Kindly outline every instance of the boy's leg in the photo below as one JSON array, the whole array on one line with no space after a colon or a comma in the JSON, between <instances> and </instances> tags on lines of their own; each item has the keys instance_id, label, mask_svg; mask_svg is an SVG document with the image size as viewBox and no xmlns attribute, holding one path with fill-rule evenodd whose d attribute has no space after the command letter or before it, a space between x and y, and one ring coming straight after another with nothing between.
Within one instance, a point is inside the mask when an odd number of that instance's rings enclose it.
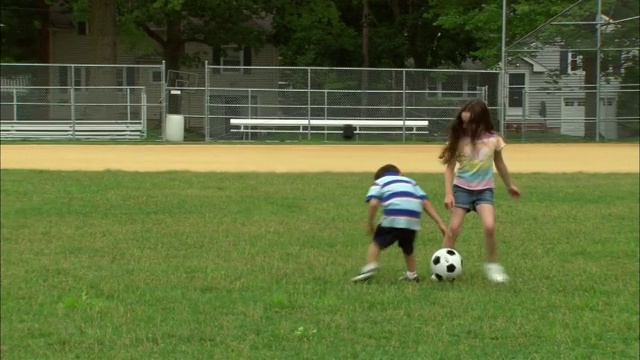
<instances>
[{"instance_id":1,"label":"boy's leg","mask_svg":"<svg viewBox=\"0 0 640 360\"><path fill-rule=\"evenodd\" d=\"M503 268L498 261L497 248L497 243L495 235L496 224L495 219L495 210L493 204L488 202L478 204L476 210L481 219L485 240L486 258L485 271L490 281L497 282L505 282L509 280Z\"/></svg>"},{"instance_id":2,"label":"boy's leg","mask_svg":"<svg viewBox=\"0 0 640 360\"><path fill-rule=\"evenodd\" d=\"M417 269L416 258L414 252L414 246L416 234L416 231L407 229L398 229L398 240L399 246L402 250L405 260L407 270L405 274L399 280L407 280L417 282L419 282L419 278L417 273Z\"/></svg>"},{"instance_id":3,"label":"boy's leg","mask_svg":"<svg viewBox=\"0 0 640 360\"><path fill-rule=\"evenodd\" d=\"M374 241L372 241L369 246L368 248L367 263L370 264L377 264L380 254L382 250L378 244Z\"/></svg>"},{"instance_id":4,"label":"boy's leg","mask_svg":"<svg viewBox=\"0 0 640 360\"><path fill-rule=\"evenodd\" d=\"M374 234L372 242L369 244L367 256L367 264L361 269L360 274L350 279L353 281L363 281L368 279L374 275L378 268L378 259L381 252L383 250L394 243L391 230L378 225Z\"/></svg>"}]
</instances>

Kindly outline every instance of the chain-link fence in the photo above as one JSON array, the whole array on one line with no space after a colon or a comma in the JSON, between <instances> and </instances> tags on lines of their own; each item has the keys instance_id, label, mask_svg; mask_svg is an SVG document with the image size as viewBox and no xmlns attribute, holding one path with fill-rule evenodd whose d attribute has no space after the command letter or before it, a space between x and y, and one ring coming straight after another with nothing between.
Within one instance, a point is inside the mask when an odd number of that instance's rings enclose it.
<instances>
[{"instance_id":1,"label":"chain-link fence","mask_svg":"<svg viewBox=\"0 0 640 360\"><path fill-rule=\"evenodd\" d=\"M1 64L1 107L0 114L1 136L3 140L32 138L39 139L143 139L147 137L148 126L160 128L159 124L163 116L163 103L162 99L164 79L163 66L123 65L111 66L93 65L22 64Z\"/></svg>"},{"instance_id":2,"label":"chain-link fence","mask_svg":"<svg viewBox=\"0 0 640 360\"><path fill-rule=\"evenodd\" d=\"M504 84L506 88L504 101L506 112L505 131L509 137L527 140L574 141L598 141L639 140L639 119L640 87L638 55L639 49L638 0L580 0L524 37L510 44L506 50L507 64Z\"/></svg>"},{"instance_id":3,"label":"chain-link fence","mask_svg":"<svg viewBox=\"0 0 640 360\"><path fill-rule=\"evenodd\" d=\"M207 104L204 109L206 139L210 141L233 140L285 141L290 140L342 141L351 139L363 141L405 141L439 139L446 137L446 129L463 101L476 98L483 99L489 103L497 122L499 118L499 71L485 71L394 69L256 67L247 68L235 67L207 66L204 87ZM203 108L199 104L194 108L188 108L189 114L197 114Z\"/></svg>"}]
</instances>

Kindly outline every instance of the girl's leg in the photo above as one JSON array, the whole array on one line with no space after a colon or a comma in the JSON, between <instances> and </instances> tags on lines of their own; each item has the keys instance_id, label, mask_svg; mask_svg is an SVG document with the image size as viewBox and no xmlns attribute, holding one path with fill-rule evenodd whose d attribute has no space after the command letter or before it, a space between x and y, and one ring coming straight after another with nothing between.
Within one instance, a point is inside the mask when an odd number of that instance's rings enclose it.
<instances>
[{"instance_id":1,"label":"girl's leg","mask_svg":"<svg viewBox=\"0 0 640 360\"><path fill-rule=\"evenodd\" d=\"M496 226L495 221L495 213L494 206L490 204L479 204L476 208L477 213L480 217L484 235L485 241L486 256L487 262L492 263L497 262L497 246L495 236L495 230Z\"/></svg>"},{"instance_id":2,"label":"girl's leg","mask_svg":"<svg viewBox=\"0 0 640 360\"><path fill-rule=\"evenodd\" d=\"M442 246L444 248L455 248L455 242L463 227L465 217L467 213L467 209L455 207L452 211L449 224L449 234L445 236Z\"/></svg>"},{"instance_id":3,"label":"girl's leg","mask_svg":"<svg viewBox=\"0 0 640 360\"><path fill-rule=\"evenodd\" d=\"M476 210L481 219L485 240L486 257L487 261L485 265L485 270L489 279L495 282L506 282L508 279L503 267L498 263L497 248L497 244L495 234L496 225L495 218L495 210L493 204L480 204L476 206Z\"/></svg>"}]
</instances>

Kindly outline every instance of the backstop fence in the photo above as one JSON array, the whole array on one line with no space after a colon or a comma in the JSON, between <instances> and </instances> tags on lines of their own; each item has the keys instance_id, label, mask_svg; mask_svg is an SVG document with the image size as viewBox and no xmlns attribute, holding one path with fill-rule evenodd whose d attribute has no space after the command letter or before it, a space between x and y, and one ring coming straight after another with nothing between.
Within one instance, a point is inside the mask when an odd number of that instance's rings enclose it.
<instances>
[{"instance_id":1,"label":"backstop fence","mask_svg":"<svg viewBox=\"0 0 640 360\"><path fill-rule=\"evenodd\" d=\"M640 67L638 62L640 31L637 0L579 0L525 36L509 43L505 50L504 86L505 126L520 133L522 137L527 137L526 130L536 128L562 139L583 139L594 141L638 140L640 108Z\"/></svg>"}]
</instances>

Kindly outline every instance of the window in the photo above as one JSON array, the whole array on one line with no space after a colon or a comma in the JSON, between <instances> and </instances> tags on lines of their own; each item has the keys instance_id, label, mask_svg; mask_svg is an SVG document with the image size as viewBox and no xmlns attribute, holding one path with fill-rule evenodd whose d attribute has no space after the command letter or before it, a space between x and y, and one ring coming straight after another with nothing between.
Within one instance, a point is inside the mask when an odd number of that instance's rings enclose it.
<instances>
[{"instance_id":1,"label":"window","mask_svg":"<svg viewBox=\"0 0 640 360\"><path fill-rule=\"evenodd\" d=\"M214 68L212 73L230 73L251 74L252 48L247 46L243 47L234 46L228 45L230 46L218 47L214 47L213 50L212 63L217 66L228 67L235 67L233 68Z\"/></svg>"},{"instance_id":2,"label":"window","mask_svg":"<svg viewBox=\"0 0 640 360\"><path fill-rule=\"evenodd\" d=\"M229 46L223 48L225 53L221 56L220 61L221 66L232 66L243 67L243 57L244 59L243 49L238 49L237 47L233 47ZM221 70L224 72L230 72L237 73L241 72L241 68L229 68Z\"/></svg>"},{"instance_id":3,"label":"window","mask_svg":"<svg viewBox=\"0 0 640 360\"><path fill-rule=\"evenodd\" d=\"M257 96L253 95L249 98L248 96L232 95L211 95L209 104L210 108L210 115L213 116L236 117L252 117L259 116L259 101Z\"/></svg>"},{"instance_id":4,"label":"window","mask_svg":"<svg viewBox=\"0 0 640 360\"><path fill-rule=\"evenodd\" d=\"M116 90L120 92L124 90L124 87L128 87L135 86L135 68L131 67L127 67L125 68L120 68L116 70L116 86L120 88Z\"/></svg>"},{"instance_id":5,"label":"window","mask_svg":"<svg viewBox=\"0 0 640 360\"><path fill-rule=\"evenodd\" d=\"M583 56L578 53L571 51L567 49L562 49L560 52L560 58L559 67L560 75L575 74L579 74L583 73L582 66Z\"/></svg>"},{"instance_id":6,"label":"window","mask_svg":"<svg viewBox=\"0 0 640 360\"><path fill-rule=\"evenodd\" d=\"M70 70L70 67L64 66L60 66L58 72L58 86L63 87L68 87L73 86L75 89L75 91L86 91L85 87L89 85L88 84L89 72L87 68L83 67L73 67L73 74ZM62 92L67 92L69 89L63 88L59 90Z\"/></svg>"},{"instance_id":7,"label":"window","mask_svg":"<svg viewBox=\"0 0 640 360\"><path fill-rule=\"evenodd\" d=\"M508 75L509 79L508 96L508 107L515 108L523 108L523 93L525 89L526 75L525 73L512 73Z\"/></svg>"},{"instance_id":8,"label":"window","mask_svg":"<svg viewBox=\"0 0 640 360\"><path fill-rule=\"evenodd\" d=\"M161 83L162 81L162 70L152 70L151 73L151 82L154 83Z\"/></svg>"},{"instance_id":9,"label":"window","mask_svg":"<svg viewBox=\"0 0 640 360\"><path fill-rule=\"evenodd\" d=\"M453 99L469 97L478 97L482 94L477 85L477 78L471 74L465 74L463 75L449 75L444 78L428 78L426 81L426 96L430 98L451 98Z\"/></svg>"},{"instance_id":10,"label":"window","mask_svg":"<svg viewBox=\"0 0 640 360\"><path fill-rule=\"evenodd\" d=\"M447 98L460 98L464 97L464 83L462 75L451 75L442 81L441 87L442 91L442 97Z\"/></svg>"},{"instance_id":11,"label":"window","mask_svg":"<svg viewBox=\"0 0 640 360\"><path fill-rule=\"evenodd\" d=\"M76 24L76 30L78 35L82 35L82 36L90 34L89 33L89 29L88 22L84 21L78 21Z\"/></svg>"},{"instance_id":12,"label":"window","mask_svg":"<svg viewBox=\"0 0 640 360\"><path fill-rule=\"evenodd\" d=\"M576 73L581 71L582 69L582 55L580 55L574 52L569 52L568 59L568 71L571 73Z\"/></svg>"},{"instance_id":13,"label":"window","mask_svg":"<svg viewBox=\"0 0 640 360\"><path fill-rule=\"evenodd\" d=\"M87 80L88 76L88 72L87 68L79 67L74 67L74 71L73 84L75 91L87 91L84 87L88 86L88 82Z\"/></svg>"},{"instance_id":14,"label":"window","mask_svg":"<svg viewBox=\"0 0 640 360\"><path fill-rule=\"evenodd\" d=\"M427 93L427 97L438 97L440 96L438 82L437 80L429 80L426 87Z\"/></svg>"}]
</instances>

